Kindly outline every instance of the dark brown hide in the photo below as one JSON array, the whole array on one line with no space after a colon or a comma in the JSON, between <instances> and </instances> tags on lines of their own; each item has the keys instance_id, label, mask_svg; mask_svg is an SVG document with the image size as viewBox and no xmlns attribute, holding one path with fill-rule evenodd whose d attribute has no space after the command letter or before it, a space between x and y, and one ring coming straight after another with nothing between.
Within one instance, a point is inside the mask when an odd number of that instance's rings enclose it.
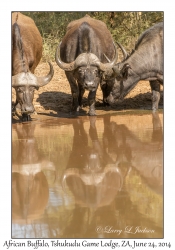
<instances>
[{"instance_id":1,"label":"dark brown hide","mask_svg":"<svg viewBox=\"0 0 175 250\"><path fill-rule=\"evenodd\" d=\"M117 60L117 51L115 45L114 45L112 36L105 23L99 20L94 19L87 15L82 18L71 22L67 27L67 31L60 44L57 49L55 57L58 66L64 70L67 78L69 82L71 89L73 101L72 106L72 111L78 111L82 104L82 99L85 89L89 91L88 99L89 109L89 115L95 115L95 102L96 92L99 84L103 85L102 90L104 95L106 93L105 89L108 82L103 76L106 75L112 77L114 73L112 68ZM109 58L110 62L107 61L105 55ZM104 101L105 96L103 96ZM110 84L112 84L110 80Z\"/></svg>"}]
</instances>

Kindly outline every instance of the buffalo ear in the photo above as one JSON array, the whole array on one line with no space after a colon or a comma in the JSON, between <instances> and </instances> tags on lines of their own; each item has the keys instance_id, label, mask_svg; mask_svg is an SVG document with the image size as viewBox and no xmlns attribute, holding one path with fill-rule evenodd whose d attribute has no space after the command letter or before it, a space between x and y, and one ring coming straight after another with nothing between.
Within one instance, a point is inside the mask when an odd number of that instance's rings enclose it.
<instances>
[{"instance_id":1,"label":"buffalo ear","mask_svg":"<svg viewBox=\"0 0 175 250\"><path fill-rule=\"evenodd\" d=\"M128 77L128 70L131 69L130 65L127 63L125 63L120 71L120 73L122 76L123 80L126 80Z\"/></svg>"}]
</instances>

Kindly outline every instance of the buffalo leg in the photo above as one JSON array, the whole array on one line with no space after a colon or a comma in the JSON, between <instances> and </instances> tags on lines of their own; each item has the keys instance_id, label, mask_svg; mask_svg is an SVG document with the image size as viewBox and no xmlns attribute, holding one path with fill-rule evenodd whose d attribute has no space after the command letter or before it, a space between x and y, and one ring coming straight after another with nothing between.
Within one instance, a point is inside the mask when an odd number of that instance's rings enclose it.
<instances>
[{"instance_id":1,"label":"buffalo leg","mask_svg":"<svg viewBox=\"0 0 175 250\"><path fill-rule=\"evenodd\" d=\"M91 116L92 115L96 115L95 108L95 102L96 92L97 90L93 91L90 91L88 97L89 111L89 115Z\"/></svg>"},{"instance_id":2,"label":"buffalo leg","mask_svg":"<svg viewBox=\"0 0 175 250\"><path fill-rule=\"evenodd\" d=\"M152 80L154 81L150 81L150 84L152 92L152 110L155 111L158 109L159 102L160 98L160 82L157 80Z\"/></svg>"},{"instance_id":3,"label":"buffalo leg","mask_svg":"<svg viewBox=\"0 0 175 250\"><path fill-rule=\"evenodd\" d=\"M162 140L162 137L163 135L161 122L158 112L153 112L152 117L153 128L152 139L153 142L160 142L161 144Z\"/></svg>"},{"instance_id":4,"label":"buffalo leg","mask_svg":"<svg viewBox=\"0 0 175 250\"><path fill-rule=\"evenodd\" d=\"M108 104L107 99L108 95L107 90L107 86L106 82L102 82L101 84L101 88L103 95L103 105L105 106L109 106L109 102Z\"/></svg>"},{"instance_id":5,"label":"buffalo leg","mask_svg":"<svg viewBox=\"0 0 175 250\"><path fill-rule=\"evenodd\" d=\"M112 80L104 81L101 82L101 87L103 94L103 105L106 106L112 105L112 104L114 101L112 97L111 92L112 92L115 81L115 79Z\"/></svg>"},{"instance_id":6,"label":"buffalo leg","mask_svg":"<svg viewBox=\"0 0 175 250\"><path fill-rule=\"evenodd\" d=\"M85 90L80 84L79 86L79 95L78 99L79 107L82 108L82 100Z\"/></svg>"},{"instance_id":7,"label":"buffalo leg","mask_svg":"<svg viewBox=\"0 0 175 250\"><path fill-rule=\"evenodd\" d=\"M16 111L16 107L20 106L19 105L18 100L17 102L17 99L15 103L12 102L12 113L15 113Z\"/></svg>"},{"instance_id":8,"label":"buffalo leg","mask_svg":"<svg viewBox=\"0 0 175 250\"><path fill-rule=\"evenodd\" d=\"M27 121L31 121L31 116L28 114L22 114L22 120L23 122Z\"/></svg>"},{"instance_id":9,"label":"buffalo leg","mask_svg":"<svg viewBox=\"0 0 175 250\"><path fill-rule=\"evenodd\" d=\"M67 72L65 72L67 78L69 82L71 88L72 98L72 111L74 112L79 110L78 97L79 91L77 83L72 74L73 73Z\"/></svg>"}]
</instances>

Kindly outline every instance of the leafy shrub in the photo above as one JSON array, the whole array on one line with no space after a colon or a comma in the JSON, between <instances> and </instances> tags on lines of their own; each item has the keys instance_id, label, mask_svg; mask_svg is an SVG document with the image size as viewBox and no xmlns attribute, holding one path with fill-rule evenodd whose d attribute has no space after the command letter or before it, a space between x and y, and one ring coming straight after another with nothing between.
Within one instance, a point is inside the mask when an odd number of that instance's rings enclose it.
<instances>
[{"instance_id":1,"label":"leafy shrub","mask_svg":"<svg viewBox=\"0 0 175 250\"><path fill-rule=\"evenodd\" d=\"M62 39L66 32L66 28L68 24L72 21L80 18L88 14L92 17L101 21L105 22L113 37L115 42L116 40L123 45L129 51L135 46L135 42L143 31L158 22L163 21L163 12L21 12L24 14L31 17L35 22L42 36L43 40L43 54L42 61L50 60L54 60L56 48L58 44Z\"/></svg>"}]
</instances>

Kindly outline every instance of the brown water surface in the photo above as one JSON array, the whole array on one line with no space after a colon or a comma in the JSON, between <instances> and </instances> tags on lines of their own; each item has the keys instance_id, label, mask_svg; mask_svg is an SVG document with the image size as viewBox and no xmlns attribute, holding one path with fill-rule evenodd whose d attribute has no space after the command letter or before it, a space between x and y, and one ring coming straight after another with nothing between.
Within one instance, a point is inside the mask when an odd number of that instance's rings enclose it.
<instances>
[{"instance_id":1,"label":"brown water surface","mask_svg":"<svg viewBox=\"0 0 175 250\"><path fill-rule=\"evenodd\" d=\"M12 238L163 238L163 232L163 114L140 111L136 113L121 113L117 115L108 115L93 117L84 116L75 118L57 118L46 116L38 116L30 122L22 123L16 123L12 125Z\"/></svg>"}]
</instances>

